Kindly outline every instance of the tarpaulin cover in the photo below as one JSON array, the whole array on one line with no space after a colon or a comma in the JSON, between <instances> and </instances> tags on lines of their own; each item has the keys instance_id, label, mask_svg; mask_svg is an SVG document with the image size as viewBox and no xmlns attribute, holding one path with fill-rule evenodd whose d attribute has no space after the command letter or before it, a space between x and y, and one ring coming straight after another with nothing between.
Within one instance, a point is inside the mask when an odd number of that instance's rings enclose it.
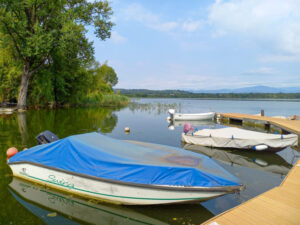
<instances>
[{"instance_id":1,"label":"tarpaulin cover","mask_svg":"<svg viewBox=\"0 0 300 225\"><path fill-rule=\"evenodd\" d=\"M213 187L239 185L239 180L225 170L212 160L204 155L187 151L179 148L158 145L154 148L139 145L111 138L95 132L79 135L71 136L49 144L40 145L18 153L9 160L9 163L22 162L32 162L45 165L51 167L86 175L118 181L128 182L141 184L183 186Z\"/></svg>"}]
</instances>

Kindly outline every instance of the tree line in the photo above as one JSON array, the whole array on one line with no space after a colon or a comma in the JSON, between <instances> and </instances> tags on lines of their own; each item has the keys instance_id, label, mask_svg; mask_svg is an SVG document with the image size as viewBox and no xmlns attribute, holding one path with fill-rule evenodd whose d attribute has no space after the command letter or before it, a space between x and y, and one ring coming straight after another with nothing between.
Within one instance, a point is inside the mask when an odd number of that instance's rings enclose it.
<instances>
[{"instance_id":1,"label":"tree line","mask_svg":"<svg viewBox=\"0 0 300 225\"><path fill-rule=\"evenodd\" d=\"M176 90L157 90L137 89L117 89L120 93L129 97L152 98L193 98L216 99L300 99L300 93L193 93L188 91Z\"/></svg>"},{"instance_id":2,"label":"tree line","mask_svg":"<svg viewBox=\"0 0 300 225\"><path fill-rule=\"evenodd\" d=\"M0 102L17 102L18 108L23 109L28 105L42 105L50 103L61 104L75 104L99 100L105 93L113 94L112 87L118 83L117 73L106 63L101 64L95 60L93 44L87 37L87 26L94 30L95 35L103 41L110 37L113 25L111 21L112 9L107 1L67 0L21 0L17 1L11 0L0 0Z\"/></svg>"}]
</instances>

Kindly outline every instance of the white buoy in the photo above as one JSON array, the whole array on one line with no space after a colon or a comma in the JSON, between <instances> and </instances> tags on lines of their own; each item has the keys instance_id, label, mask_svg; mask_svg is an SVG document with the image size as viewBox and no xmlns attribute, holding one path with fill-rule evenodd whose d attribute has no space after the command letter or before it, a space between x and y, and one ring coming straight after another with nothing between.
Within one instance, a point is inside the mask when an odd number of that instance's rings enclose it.
<instances>
[{"instance_id":1,"label":"white buoy","mask_svg":"<svg viewBox=\"0 0 300 225\"><path fill-rule=\"evenodd\" d=\"M255 150L260 151L268 149L268 146L266 145L258 145L253 147L254 149Z\"/></svg>"},{"instance_id":2,"label":"white buoy","mask_svg":"<svg viewBox=\"0 0 300 225\"><path fill-rule=\"evenodd\" d=\"M171 117L168 116L167 119L168 122L171 121Z\"/></svg>"},{"instance_id":3,"label":"white buoy","mask_svg":"<svg viewBox=\"0 0 300 225\"><path fill-rule=\"evenodd\" d=\"M129 127L125 127L125 133L129 133L130 132L130 128Z\"/></svg>"}]
</instances>

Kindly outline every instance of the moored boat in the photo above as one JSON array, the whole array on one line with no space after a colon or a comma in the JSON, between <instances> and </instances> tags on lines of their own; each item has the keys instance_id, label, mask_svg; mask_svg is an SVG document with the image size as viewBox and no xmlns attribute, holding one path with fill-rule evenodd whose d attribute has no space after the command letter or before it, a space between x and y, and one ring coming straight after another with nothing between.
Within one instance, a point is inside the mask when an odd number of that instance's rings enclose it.
<instances>
[{"instance_id":1,"label":"moored boat","mask_svg":"<svg viewBox=\"0 0 300 225\"><path fill-rule=\"evenodd\" d=\"M72 136L47 144L40 145L18 153L10 158L8 163L15 176L75 194L94 199L120 204L137 205L182 203L202 201L239 190L243 187L236 178L213 161L204 155L190 152L177 148L160 145L144 146L115 139L96 133L85 134Z\"/></svg>"},{"instance_id":2,"label":"moored boat","mask_svg":"<svg viewBox=\"0 0 300 225\"><path fill-rule=\"evenodd\" d=\"M174 109L169 109L168 112L170 116L171 120L180 120L178 121L185 120L189 121L200 120L212 120L213 117L214 119L215 113L215 112L197 113L176 113Z\"/></svg>"},{"instance_id":3,"label":"moored boat","mask_svg":"<svg viewBox=\"0 0 300 225\"><path fill-rule=\"evenodd\" d=\"M281 150L289 146L294 146L298 144L298 136L294 134L275 134L265 133L253 131L232 127L226 127L228 128L212 129L204 129L193 132L188 132L182 133L182 141L185 143L220 148L231 148L252 150L259 151L269 151L276 152Z\"/></svg>"}]
</instances>

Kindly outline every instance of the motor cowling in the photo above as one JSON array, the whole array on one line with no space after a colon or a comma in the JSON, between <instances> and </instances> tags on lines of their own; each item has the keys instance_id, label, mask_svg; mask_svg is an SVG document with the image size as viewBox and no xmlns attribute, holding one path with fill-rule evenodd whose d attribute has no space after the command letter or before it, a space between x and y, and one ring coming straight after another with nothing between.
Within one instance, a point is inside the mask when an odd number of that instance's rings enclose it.
<instances>
[{"instance_id":1,"label":"motor cowling","mask_svg":"<svg viewBox=\"0 0 300 225\"><path fill-rule=\"evenodd\" d=\"M47 130L39 134L36 138L39 145L44 144L50 143L56 141L60 139L55 135L55 134L50 131Z\"/></svg>"}]
</instances>

